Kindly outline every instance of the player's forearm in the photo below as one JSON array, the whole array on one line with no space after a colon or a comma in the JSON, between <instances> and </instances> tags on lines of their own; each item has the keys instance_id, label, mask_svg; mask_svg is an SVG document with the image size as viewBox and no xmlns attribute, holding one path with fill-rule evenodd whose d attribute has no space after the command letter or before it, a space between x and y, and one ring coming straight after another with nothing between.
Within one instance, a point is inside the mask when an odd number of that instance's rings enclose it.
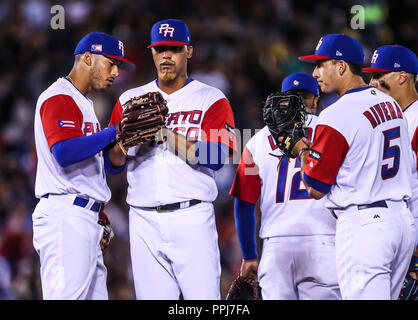
<instances>
[{"instance_id":1,"label":"player's forearm","mask_svg":"<svg viewBox=\"0 0 418 320\"><path fill-rule=\"evenodd\" d=\"M180 156L184 160L192 163L196 163L196 149L195 142L187 139L186 137L176 132L174 132L170 129L165 128L163 131L163 136L166 137L169 148L173 153Z\"/></svg>"},{"instance_id":2,"label":"player's forearm","mask_svg":"<svg viewBox=\"0 0 418 320\"><path fill-rule=\"evenodd\" d=\"M126 156L122 151L118 144L115 144L109 151L108 155L111 163L114 167L120 167L125 165L126 161Z\"/></svg>"},{"instance_id":3,"label":"player's forearm","mask_svg":"<svg viewBox=\"0 0 418 320\"><path fill-rule=\"evenodd\" d=\"M301 178L304 184L307 191L311 197L317 200L318 200L325 196L325 194L315 189L308 184L304 177L304 169L306 162L307 162L306 157L308 153L308 150L305 151L304 152L302 148L300 151L300 157L299 157L301 164Z\"/></svg>"},{"instance_id":4,"label":"player's forearm","mask_svg":"<svg viewBox=\"0 0 418 320\"><path fill-rule=\"evenodd\" d=\"M203 166L216 171L220 169L225 163L228 156L229 147L221 143L216 142L198 141L190 141L184 136L167 129L165 134L171 150L176 154L189 163Z\"/></svg>"},{"instance_id":5,"label":"player's forearm","mask_svg":"<svg viewBox=\"0 0 418 320\"><path fill-rule=\"evenodd\" d=\"M116 130L112 127L110 127L88 136L76 137L58 142L52 146L51 150L56 160L63 168L94 156L101 151L116 139Z\"/></svg>"}]
</instances>

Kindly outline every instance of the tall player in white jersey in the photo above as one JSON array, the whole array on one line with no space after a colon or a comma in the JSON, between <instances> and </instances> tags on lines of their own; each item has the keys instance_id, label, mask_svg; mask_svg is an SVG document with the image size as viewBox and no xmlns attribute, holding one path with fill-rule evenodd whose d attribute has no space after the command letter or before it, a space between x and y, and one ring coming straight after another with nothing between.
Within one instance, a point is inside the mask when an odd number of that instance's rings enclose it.
<instances>
[{"instance_id":1,"label":"tall player in white jersey","mask_svg":"<svg viewBox=\"0 0 418 320\"><path fill-rule=\"evenodd\" d=\"M230 194L235 197L235 220L243 258L240 276L259 279L263 300L327 300L340 298L335 263L335 220L330 214L323 201L317 201L309 196L300 178L300 163L298 159L290 159L283 156L266 126L248 141L243 153ZM314 115L319 94L318 84L312 76L304 73L294 73L283 79L282 92L294 91L303 96L307 110L312 114L308 114L306 124L309 134L309 140L313 137L317 116ZM260 237L264 241L260 262L257 261L255 205L260 197L261 222Z\"/></svg>"},{"instance_id":2,"label":"tall player in white jersey","mask_svg":"<svg viewBox=\"0 0 418 320\"><path fill-rule=\"evenodd\" d=\"M104 33L93 32L85 36L78 44L74 52L75 58L73 67L68 76L60 78L41 94L36 105L34 129L38 161L35 188L36 197L41 199L33 212L33 244L40 257L42 291L44 299L108 299L106 284L107 271L103 261L101 246L103 227L98 224L98 220L107 219L103 211L103 207L110 197L110 191L106 183L104 163L108 157L107 153L103 154L103 149L116 139L116 127L111 127L101 130L93 108L93 102L85 95L94 89L99 90L108 88L119 73L119 68L130 68L135 67L123 56L123 44L117 38Z\"/></svg>"},{"instance_id":3,"label":"tall player in white jersey","mask_svg":"<svg viewBox=\"0 0 418 320\"><path fill-rule=\"evenodd\" d=\"M232 110L227 99L221 91L191 78L187 74L187 60L192 57L193 48L190 44L189 30L183 21L172 19L156 22L151 29L151 50L158 76L157 80L142 86L128 90L121 95L112 115L111 124L117 123L121 120L122 106L128 99L152 91L159 91L166 101L169 111L166 117L166 140L163 144L152 143L130 148L126 157L127 177L129 185L127 199L130 209L129 216L131 257L136 295L138 299L179 299L181 295L186 299L220 299L220 259L213 203L218 193L214 177L215 170L219 169L231 150L235 148L234 123ZM113 164L119 166L125 161L125 157L121 154L122 161L115 158Z\"/></svg>"},{"instance_id":4,"label":"tall player in white jersey","mask_svg":"<svg viewBox=\"0 0 418 320\"><path fill-rule=\"evenodd\" d=\"M346 35L338 34L329 34L320 39L314 55L299 57L302 61L317 62L313 75L317 80L322 92L336 92L341 98L321 112L318 119L314 140L310 150L303 150L311 143L302 140L297 143L293 151L302 158L302 178L309 193L314 199L319 199L327 195L327 206L337 219L336 234L336 251L337 271L342 299L397 299L415 246L415 227L414 220L405 200L411 199L411 173L412 157L407 122L397 102L391 97L377 89L367 86L361 76L361 68L364 58L362 47L358 41Z\"/></svg>"},{"instance_id":5,"label":"tall player in white jersey","mask_svg":"<svg viewBox=\"0 0 418 320\"><path fill-rule=\"evenodd\" d=\"M399 104L408 123L409 135L414 159L412 167L412 198L408 201L410 209L414 217L416 226L418 226L418 142L418 93L416 88L416 84L418 75L418 59L414 52L407 48L399 45L387 45L379 48L374 52L371 61L371 66L367 68L363 68L363 71L372 73L370 84L382 91L392 96ZM413 279L417 280L418 267L417 263L418 255L418 248L416 248L411 266L410 275ZM418 229L416 235L416 242L418 245Z\"/></svg>"}]
</instances>

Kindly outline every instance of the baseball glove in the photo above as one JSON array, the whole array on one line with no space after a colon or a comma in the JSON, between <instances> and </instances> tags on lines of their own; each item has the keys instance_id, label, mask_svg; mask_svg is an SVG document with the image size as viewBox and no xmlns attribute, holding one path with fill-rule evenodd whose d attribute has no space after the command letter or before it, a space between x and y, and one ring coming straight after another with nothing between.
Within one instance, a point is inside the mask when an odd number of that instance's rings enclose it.
<instances>
[{"instance_id":1,"label":"baseball glove","mask_svg":"<svg viewBox=\"0 0 418 320\"><path fill-rule=\"evenodd\" d=\"M402 288L399 296L399 300L418 300L418 281L412 278L410 274L408 273L413 272L417 272L418 268L418 257L414 256L413 255L408 272L404 280Z\"/></svg>"},{"instance_id":2,"label":"baseball glove","mask_svg":"<svg viewBox=\"0 0 418 320\"><path fill-rule=\"evenodd\" d=\"M233 281L233 282L229 290L225 299L228 300L262 300L261 292L261 288L256 280L239 276Z\"/></svg>"},{"instance_id":3,"label":"baseball glove","mask_svg":"<svg viewBox=\"0 0 418 320\"><path fill-rule=\"evenodd\" d=\"M103 228L103 234L100 244L103 254L106 250L114 236L114 232L110 226L110 221L104 211L99 212L99 217L98 224L102 226Z\"/></svg>"},{"instance_id":4,"label":"baseball glove","mask_svg":"<svg viewBox=\"0 0 418 320\"><path fill-rule=\"evenodd\" d=\"M304 126L306 115L305 105L302 97L295 93L291 92L277 92L269 95L267 98L263 108L263 119L275 141L277 145L284 155L289 158L294 158L298 155L292 155L292 149L297 142L304 137L307 137L307 130Z\"/></svg>"},{"instance_id":5,"label":"baseball glove","mask_svg":"<svg viewBox=\"0 0 418 320\"><path fill-rule=\"evenodd\" d=\"M117 142L126 156L127 148L145 143L149 141L154 141L156 136L165 125L165 116L168 112L167 104L160 92L150 92L140 96L131 98L122 105L122 120L120 124L119 131L117 138Z\"/></svg>"}]
</instances>

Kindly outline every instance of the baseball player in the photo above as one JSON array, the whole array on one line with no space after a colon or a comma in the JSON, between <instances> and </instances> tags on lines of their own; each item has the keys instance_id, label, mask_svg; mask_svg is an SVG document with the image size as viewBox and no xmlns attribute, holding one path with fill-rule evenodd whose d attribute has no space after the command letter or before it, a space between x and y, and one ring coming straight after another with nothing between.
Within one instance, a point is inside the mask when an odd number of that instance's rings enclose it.
<instances>
[{"instance_id":1,"label":"baseball player","mask_svg":"<svg viewBox=\"0 0 418 320\"><path fill-rule=\"evenodd\" d=\"M309 196L300 178L300 163L298 159L291 159L283 156L266 126L248 141L243 153L230 194L235 197L235 214L236 226L242 252L241 276L258 279L262 290L262 297L266 300L301 300L310 299L327 300L340 298L336 271L334 242L335 232L335 220L328 212L323 201L316 201ZM293 73L283 80L281 92L294 91L303 96L309 114L306 124L311 139L313 135L317 116L314 115L319 94L318 84L312 76L304 73ZM260 264L257 259L255 205L260 197L261 221L260 238L264 240Z\"/></svg>"},{"instance_id":2,"label":"baseball player","mask_svg":"<svg viewBox=\"0 0 418 320\"><path fill-rule=\"evenodd\" d=\"M318 118L313 145L308 149L309 141L301 139L294 147L294 154L302 158L301 163L302 168L301 175L309 194L317 200L327 195L327 206L337 219L336 234L336 254L338 281L343 299L397 299L415 246L415 226L413 218L406 201L411 198L411 167L412 156L407 123L397 102L391 97L377 89L366 85L361 76L361 68L364 58L362 47L358 41L346 35L338 34L329 34L321 37L314 55L298 57L303 61L316 63L313 75L317 80L322 92L336 92L340 97L336 102L321 112Z\"/></svg>"},{"instance_id":3,"label":"baseball player","mask_svg":"<svg viewBox=\"0 0 418 320\"><path fill-rule=\"evenodd\" d=\"M414 158L412 169L412 198L408 201L410 209L415 219L415 225L418 226L418 163L417 159L418 151L418 94L415 85L417 81L418 67L418 59L414 52L407 48L399 45L387 45L379 48L375 51L371 60L371 66L363 69L363 71L373 73L369 84L392 96L398 103L408 123L409 134ZM416 272L410 272L411 277L417 280ZM415 260L418 256L418 249L415 249ZM418 243L418 231L416 237L416 243Z\"/></svg>"},{"instance_id":4,"label":"baseball player","mask_svg":"<svg viewBox=\"0 0 418 320\"><path fill-rule=\"evenodd\" d=\"M115 124L121 121L122 105L131 98L149 92L160 92L166 101L169 110L166 119L165 141L161 144L149 143L129 148L126 160L128 187L127 201L130 206L129 218L130 230L130 245L133 274L137 299L166 300L179 299L180 295L185 299L220 299L220 258L217 239L214 210L212 203L218 195L213 173L220 168L230 151L235 148L234 121L230 104L221 91L191 78L187 74L187 60L191 58L193 53L188 28L182 20L170 19L154 23L151 31L151 43L148 47L151 51L157 72L157 79L145 85L128 90L122 94L114 108L110 124Z\"/></svg>"},{"instance_id":5,"label":"baseball player","mask_svg":"<svg viewBox=\"0 0 418 320\"><path fill-rule=\"evenodd\" d=\"M117 125L101 130L93 108L93 102L85 95L92 90L107 89L119 74L119 68L131 68L135 66L123 57L123 43L115 37L104 33L93 32L87 35L79 42L74 52L75 58L73 67L68 76L60 78L42 93L37 101L34 124L36 150L38 159L35 188L36 197L40 199L33 213L33 244L40 257L40 268L43 299L108 299L106 284L107 271L103 261L103 255L100 247L104 228L97 223L101 212L100 220L107 219L102 209L110 197L110 191L106 183L105 174L103 149L116 139Z\"/></svg>"}]
</instances>

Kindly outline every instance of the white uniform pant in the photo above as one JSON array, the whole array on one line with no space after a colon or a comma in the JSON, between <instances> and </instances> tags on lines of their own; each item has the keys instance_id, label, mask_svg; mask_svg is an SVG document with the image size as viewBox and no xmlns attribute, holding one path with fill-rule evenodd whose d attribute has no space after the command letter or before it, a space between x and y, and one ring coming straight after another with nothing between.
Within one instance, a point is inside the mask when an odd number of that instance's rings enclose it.
<instances>
[{"instance_id":1,"label":"white uniform pant","mask_svg":"<svg viewBox=\"0 0 418 320\"><path fill-rule=\"evenodd\" d=\"M335 210L338 217L336 233L336 247L337 269L342 298L348 300L397 300L415 247L415 224L412 216L404 201L386 201L388 208L373 208L358 210L357 206L353 206L346 210Z\"/></svg>"},{"instance_id":2,"label":"white uniform pant","mask_svg":"<svg viewBox=\"0 0 418 320\"><path fill-rule=\"evenodd\" d=\"M54 199L41 198L32 215L33 223L33 244L40 257L40 269L43 299L62 300L88 299L101 300L108 300L108 295L106 285L107 271L103 261L103 257L100 246L103 229L98 223L98 213L84 208Z\"/></svg>"},{"instance_id":3,"label":"white uniform pant","mask_svg":"<svg viewBox=\"0 0 418 320\"><path fill-rule=\"evenodd\" d=\"M333 300L340 299L340 294L337 279L335 260L334 235L313 235L311 236L291 236L271 237L263 240L263 248L258 273L259 284L262 289L262 296L264 300Z\"/></svg>"},{"instance_id":4,"label":"white uniform pant","mask_svg":"<svg viewBox=\"0 0 418 320\"><path fill-rule=\"evenodd\" d=\"M137 299L152 300L178 300L181 292L185 300L220 300L220 276L221 272L217 233L213 205L209 203L201 203L190 207L162 213L152 210L143 210L131 206L129 216L130 245L134 282Z\"/></svg>"}]
</instances>

